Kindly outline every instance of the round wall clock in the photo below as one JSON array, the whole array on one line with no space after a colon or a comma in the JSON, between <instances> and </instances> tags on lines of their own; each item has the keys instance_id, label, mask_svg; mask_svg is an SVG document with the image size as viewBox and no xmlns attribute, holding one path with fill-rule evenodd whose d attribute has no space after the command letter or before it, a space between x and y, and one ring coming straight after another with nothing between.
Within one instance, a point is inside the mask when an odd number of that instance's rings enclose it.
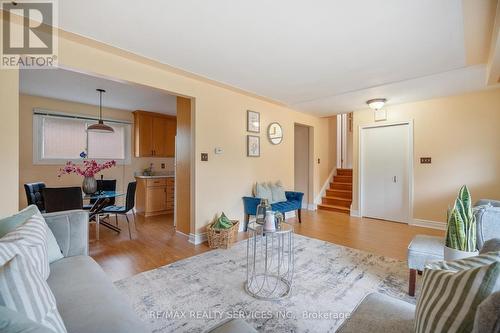
<instances>
[{"instance_id":1,"label":"round wall clock","mask_svg":"<svg viewBox=\"0 0 500 333\"><path fill-rule=\"evenodd\" d=\"M281 143L283 138L283 133L282 128L280 124L276 122L274 122L269 125L268 130L268 138L271 143L275 145L277 145Z\"/></svg>"}]
</instances>

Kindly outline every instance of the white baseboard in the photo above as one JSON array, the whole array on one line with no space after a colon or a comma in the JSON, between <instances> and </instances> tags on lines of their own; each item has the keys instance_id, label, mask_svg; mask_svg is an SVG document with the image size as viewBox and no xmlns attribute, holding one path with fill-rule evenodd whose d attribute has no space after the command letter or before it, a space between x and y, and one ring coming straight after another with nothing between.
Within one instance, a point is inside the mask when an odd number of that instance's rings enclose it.
<instances>
[{"instance_id":1,"label":"white baseboard","mask_svg":"<svg viewBox=\"0 0 500 333\"><path fill-rule=\"evenodd\" d=\"M357 217L361 217L358 210L352 210L351 208L350 212L350 216Z\"/></svg>"},{"instance_id":2,"label":"white baseboard","mask_svg":"<svg viewBox=\"0 0 500 333\"><path fill-rule=\"evenodd\" d=\"M315 197L314 202L315 205L321 204L322 200L322 197L324 197L326 193L326 191L329 187L330 182L331 182L333 177L336 173L337 168L333 168L330 173L326 181L323 185L321 189L319 194Z\"/></svg>"},{"instance_id":3,"label":"white baseboard","mask_svg":"<svg viewBox=\"0 0 500 333\"><path fill-rule=\"evenodd\" d=\"M315 204L308 204L306 209L311 211L315 211L317 209L317 205Z\"/></svg>"},{"instance_id":4,"label":"white baseboard","mask_svg":"<svg viewBox=\"0 0 500 333\"><path fill-rule=\"evenodd\" d=\"M195 245L197 245L203 243L207 241L207 235L205 231L204 233L198 234L189 233L189 242Z\"/></svg>"},{"instance_id":5,"label":"white baseboard","mask_svg":"<svg viewBox=\"0 0 500 333\"><path fill-rule=\"evenodd\" d=\"M413 219L409 224L409 225L421 227L436 229L441 230L446 230L446 223L445 223L434 221L419 219Z\"/></svg>"}]
</instances>

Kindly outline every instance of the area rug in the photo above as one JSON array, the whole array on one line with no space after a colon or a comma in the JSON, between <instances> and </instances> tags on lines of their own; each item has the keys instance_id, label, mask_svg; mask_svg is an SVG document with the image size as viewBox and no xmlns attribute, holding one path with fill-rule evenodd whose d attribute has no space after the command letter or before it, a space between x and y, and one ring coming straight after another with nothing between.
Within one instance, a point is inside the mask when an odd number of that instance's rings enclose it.
<instances>
[{"instance_id":1,"label":"area rug","mask_svg":"<svg viewBox=\"0 0 500 333\"><path fill-rule=\"evenodd\" d=\"M405 262L302 236L295 234L295 269L292 292L288 298L278 301L264 301L255 299L246 293L243 286L246 275L246 241L241 241L228 250L215 250L180 261L118 281L116 285L131 301L135 310L143 320L149 322L153 332L202 332L226 318L243 318L260 332L334 332L349 315L364 296L372 292L379 292L414 303L414 299L406 295L408 274Z\"/></svg>"}]
</instances>

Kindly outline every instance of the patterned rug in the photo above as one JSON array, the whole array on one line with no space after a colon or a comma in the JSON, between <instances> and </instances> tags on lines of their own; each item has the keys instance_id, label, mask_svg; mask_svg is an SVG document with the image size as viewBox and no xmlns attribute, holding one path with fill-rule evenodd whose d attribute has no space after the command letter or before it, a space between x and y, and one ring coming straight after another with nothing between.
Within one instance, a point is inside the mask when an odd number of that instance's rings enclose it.
<instances>
[{"instance_id":1,"label":"patterned rug","mask_svg":"<svg viewBox=\"0 0 500 333\"><path fill-rule=\"evenodd\" d=\"M243 318L260 332L334 332L367 293L379 292L415 303L414 299L407 296L407 267L405 262L302 236L295 234L295 270L291 294L288 298L278 301L264 301L253 298L246 293L243 286L246 276L246 241L241 241L228 250L215 250L196 256L116 282L116 286L129 297L135 310L143 320L149 322L154 332L202 332L225 318Z\"/></svg>"}]
</instances>

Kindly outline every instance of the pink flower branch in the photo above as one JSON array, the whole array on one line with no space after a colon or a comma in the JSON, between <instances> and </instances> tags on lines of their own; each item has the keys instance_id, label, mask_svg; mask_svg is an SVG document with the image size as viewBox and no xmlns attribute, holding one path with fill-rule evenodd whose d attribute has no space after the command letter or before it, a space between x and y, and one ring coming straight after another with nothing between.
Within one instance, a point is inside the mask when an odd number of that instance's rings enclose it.
<instances>
[{"instance_id":1,"label":"pink flower branch","mask_svg":"<svg viewBox=\"0 0 500 333\"><path fill-rule=\"evenodd\" d=\"M65 174L69 174L74 173L84 177L94 177L98 173L106 169L112 168L117 165L115 160L108 161L104 163L100 164L93 160L83 160L83 166L81 167L77 165L71 161L66 162L64 167L60 168L59 172L58 177L60 177Z\"/></svg>"}]
</instances>

